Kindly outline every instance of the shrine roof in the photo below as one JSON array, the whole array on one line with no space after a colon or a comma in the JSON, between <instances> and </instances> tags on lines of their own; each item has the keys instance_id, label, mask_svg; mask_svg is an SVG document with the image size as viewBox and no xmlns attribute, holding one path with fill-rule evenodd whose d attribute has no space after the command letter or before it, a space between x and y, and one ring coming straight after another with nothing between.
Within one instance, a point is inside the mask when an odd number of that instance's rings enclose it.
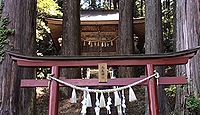
<instances>
[{"instance_id":1,"label":"shrine roof","mask_svg":"<svg viewBox=\"0 0 200 115\"><path fill-rule=\"evenodd\" d=\"M80 20L83 21L88 21L95 20L93 21L100 20L119 20L119 13L116 11L81 11L80 14Z\"/></svg>"},{"instance_id":2,"label":"shrine roof","mask_svg":"<svg viewBox=\"0 0 200 115\"><path fill-rule=\"evenodd\" d=\"M80 14L80 19L82 23L80 24L84 24L84 22L93 22L93 21L97 22L101 22L100 25L103 22L107 21L112 22L115 24L117 24L119 19L119 12L117 11L81 11ZM48 23L58 24L62 24L62 18L47 18L45 19L49 22ZM136 21L138 21L135 23L144 23L144 17L139 17L141 18L132 18Z\"/></svg>"}]
</instances>

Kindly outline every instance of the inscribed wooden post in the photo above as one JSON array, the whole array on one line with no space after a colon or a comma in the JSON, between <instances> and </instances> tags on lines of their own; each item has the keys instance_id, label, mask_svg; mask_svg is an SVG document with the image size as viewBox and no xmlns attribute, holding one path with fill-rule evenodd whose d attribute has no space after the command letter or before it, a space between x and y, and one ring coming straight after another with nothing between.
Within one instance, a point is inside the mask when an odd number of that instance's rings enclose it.
<instances>
[{"instance_id":1,"label":"inscribed wooden post","mask_svg":"<svg viewBox=\"0 0 200 115\"><path fill-rule=\"evenodd\" d=\"M99 63L98 65L99 73L98 71L99 82L107 82L107 63Z\"/></svg>"}]
</instances>

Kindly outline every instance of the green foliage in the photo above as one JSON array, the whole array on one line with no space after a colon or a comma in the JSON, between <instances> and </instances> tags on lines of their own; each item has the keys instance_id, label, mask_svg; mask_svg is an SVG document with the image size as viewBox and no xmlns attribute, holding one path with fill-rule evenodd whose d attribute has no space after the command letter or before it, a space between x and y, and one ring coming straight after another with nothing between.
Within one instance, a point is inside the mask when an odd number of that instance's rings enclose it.
<instances>
[{"instance_id":1,"label":"green foliage","mask_svg":"<svg viewBox=\"0 0 200 115\"><path fill-rule=\"evenodd\" d=\"M51 55L56 53L56 50L54 46L53 45L52 39L50 34L50 30L47 26L45 20L45 18L50 17L61 17L62 15L61 11L59 10L61 9L58 5L55 0L38 0L37 3L38 14L37 18L36 35L37 50L37 54L39 54L39 56L47 55Z\"/></svg>"},{"instance_id":2,"label":"green foliage","mask_svg":"<svg viewBox=\"0 0 200 115\"><path fill-rule=\"evenodd\" d=\"M57 3L60 8L61 6L61 10L62 10L63 0L57 0L56 3Z\"/></svg>"},{"instance_id":3,"label":"green foliage","mask_svg":"<svg viewBox=\"0 0 200 115\"><path fill-rule=\"evenodd\" d=\"M49 55L57 54L58 53L55 47L54 46L52 39L52 37L50 33L50 29L47 26L45 22L45 21L42 20L44 19L37 19L37 23L36 36L36 44L37 42L36 47L38 56Z\"/></svg>"},{"instance_id":4,"label":"green foliage","mask_svg":"<svg viewBox=\"0 0 200 115\"><path fill-rule=\"evenodd\" d=\"M145 7L144 0L135 0L134 11L133 9L134 15L135 18L140 17L144 17L145 15Z\"/></svg>"},{"instance_id":5,"label":"green foliage","mask_svg":"<svg viewBox=\"0 0 200 115\"><path fill-rule=\"evenodd\" d=\"M38 0L37 3L38 14L44 16L45 17L46 16L57 17L61 17L62 16L62 12L59 10L61 9L56 2L57 1L51 0Z\"/></svg>"},{"instance_id":6,"label":"green foliage","mask_svg":"<svg viewBox=\"0 0 200 115\"><path fill-rule=\"evenodd\" d=\"M80 5L81 6L80 9L83 10L103 10L107 9L108 11L109 7L109 4L106 3L105 0L102 0L102 3L100 3L95 0L81 0Z\"/></svg>"},{"instance_id":7,"label":"green foliage","mask_svg":"<svg viewBox=\"0 0 200 115\"><path fill-rule=\"evenodd\" d=\"M98 6L106 10L110 10L110 4L107 2L103 2L102 6Z\"/></svg>"},{"instance_id":8,"label":"green foliage","mask_svg":"<svg viewBox=\"0 0 200 115\"><path fill-rule=\"evenodd\" d=\"M174 50L174 38L173 40L174 29L173 24L174 26L173 22L174 18L173 14L174 16L174 1L172 0L163 0L162 5L162 25L163 31L164 45L165 49L164 47L165 52L173 52Z\"/></svg>"},{"instance_id":9,"label":"green foliage","mask_svg":"<svg viewBox=\"0 0 200 115\"><path fill-rule=\"evenodd\" d=\"M44 79L48 76L47 75L51 73L51 69L49 68L37 68L37 72L36 72L38 80L39 79Z\"/></svg>"},{"instance_id":10,"label":"green foliage","mask_svg":"<svg viewBox=\"0 0 200 115\"><path fill-rule=\"evenodd\" d=\"M199 112L200 110L200 99L199 99L192 95L191 95L187 97L186 102L186 107L190 113Z\"/></svg>"},{"instance_id":11,"label":"green foliage","mask_svg":"<svg viewBox=\"0 0 200 115\"><path fill-rule=\"evenodd\" d=\"M45 18L50 17L62 17L62 14L60 10L61 9L58 5L55 0L38 0L37 3L37 9L38 13L36 23L37 21L36 30L36 46L37 52L36 52L38 56L51 55L53 55L57 53L57 52L53 44L52 38L50 34L50 30L47 25L45 21ZM37 78L39 79L43 79L47 77L47 74L51 73L50 68L37 68L36 72L37 74Z\"/></svg>"},{"instance_id":12,"label":"green foliage","mask_svg":"<svg viewBox=\"0 0 200 115\"><path fill-rule=\"evenodd\" d=\"M7 28L7 26L9 23L9 19L7 18L1 18L0 21L0 61L1 63L4 57L5 53L4 49L5 50L4 48L7 43L8 45L8 39L7 39L10 34L11 36L14 32L14 30L10 29Z\"/></svg>"},{"instance_id":13,"label":"green foliage","mask_svg":"<svg viewBox=\"0 0 200 115\"><path fill-rule=\"evenodd\" d=\"M170 85L170 86L164 89L166 93L169 97L175 97L176 93L176 86L174 85Z\"/></svg>"}]
</instances>

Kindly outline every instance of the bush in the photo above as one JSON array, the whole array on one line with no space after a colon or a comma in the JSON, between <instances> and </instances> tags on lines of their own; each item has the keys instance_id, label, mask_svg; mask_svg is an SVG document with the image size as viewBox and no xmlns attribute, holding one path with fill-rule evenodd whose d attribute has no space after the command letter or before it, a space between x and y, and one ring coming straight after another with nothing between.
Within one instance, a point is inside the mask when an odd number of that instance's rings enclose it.
<instances>
[{"instance_id":1,"label":"bush","mask_svg":"<svg viewBox=\"0 0 200 115\"><path fill-rule=\"evenodd\" d=\"M190 113L191 115L191 113L195 113L200 112L200 100L199 99L192 95L190 96L188 96L186 100L186 107Z\"/></svg>"}]
</instances>

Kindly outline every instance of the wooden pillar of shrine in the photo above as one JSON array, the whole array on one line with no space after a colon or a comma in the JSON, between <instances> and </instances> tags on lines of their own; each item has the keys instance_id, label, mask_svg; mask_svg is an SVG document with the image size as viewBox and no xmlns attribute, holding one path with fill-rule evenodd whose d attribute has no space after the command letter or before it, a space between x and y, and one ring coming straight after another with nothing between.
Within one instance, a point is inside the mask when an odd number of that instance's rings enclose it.
<instances>
[{"instance_id":1,"label":"wooden pillar of shrine","mask_svg":"<svg viewBox=\"0 0 200 115\"><path fill-rule=\"evenodd\" d=\"M158 109L159 111L158 107L159 109L158 105L157 90L157 85L156 80L154 77L150 79L147 83L148 92L149 106L149 111L150 115L159 115L159 112ZM147 70L147 76L150 76L154 74L153 72L154 70L154 66L151 64L147 64L146 68Z\"/></svg>"},{"instance_id":2,"label":"wooden pillar of shrine","mask_svg":"<svg viewBox=\"0 0 200 115\"><path fill-rule=\"evenodd\" d=\"M48 115L58 115L58 105L59 91L59 86L58 82L57 82L53 80L52 80L50 84L50 91L49 104L49 108ZM55 78L59 78L60 74L60 71L58 66L53 66L51 72L52 70L52 76L53 74Z\"/></svg>"}]
</instances>

